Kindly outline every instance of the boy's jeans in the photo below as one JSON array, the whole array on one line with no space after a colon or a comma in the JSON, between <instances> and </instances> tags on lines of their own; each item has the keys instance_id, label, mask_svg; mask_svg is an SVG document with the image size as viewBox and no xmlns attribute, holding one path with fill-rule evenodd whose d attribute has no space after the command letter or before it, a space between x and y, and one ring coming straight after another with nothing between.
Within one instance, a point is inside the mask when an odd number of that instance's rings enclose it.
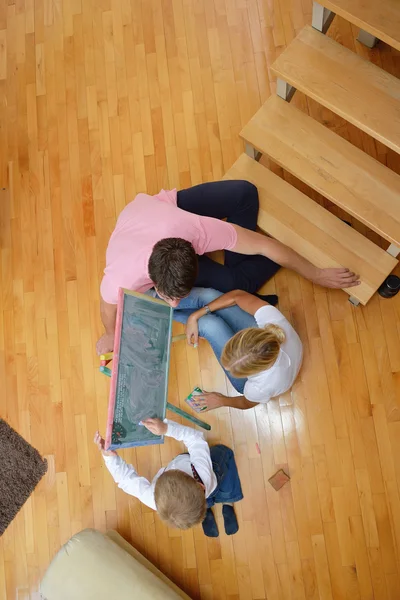
<instances>
[{"instance_id":1,"label":"boy's jeans","mask_svg":"<svg viewBox=\"0 0 400 600\"><path fill-rule=\"evenodd\" d=\"M254 317L249 314L238 307L234 306L220 310L202 317L198 320L199 335L207 340L210 344L219 362L225 344L234 334L243 329L250 327L257 327ZM193 288L189 296L181 300L177 308L174 309L174 320L181 323L186 324L188 318L192 313L201 308L222 295L222 293L213 289L207 288ZM246 380L245 378L236 378L231 376L229 372L225 371L227 376L236 390L242 394Z\"/></svg>"},{"instance_id":2,"label":"boy's jeans","mask_svg":"<svg viewBox=\"0 0 400 600\"><path fill-rule=\"evenodd\" d=\"M211 507L216 503L234 503L240 501L243 497L242 489L233 451L223 444L218 444L209 448L214 472L217 478L217 487L207 499L207 508Z\"/></svg>"}]
</instances>

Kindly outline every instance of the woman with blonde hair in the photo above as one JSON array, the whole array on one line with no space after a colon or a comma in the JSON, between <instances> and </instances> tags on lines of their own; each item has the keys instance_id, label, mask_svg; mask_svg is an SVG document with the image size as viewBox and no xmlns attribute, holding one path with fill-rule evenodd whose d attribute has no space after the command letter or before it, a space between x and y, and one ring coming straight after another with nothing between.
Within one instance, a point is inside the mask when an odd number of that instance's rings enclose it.
<instances>
[{"instance_id":1,"label":"woman with blonde hair","mask_svg":"<svg viewBox=\"0 0 400 600\"><path fill-rule=\"evenodd\" d=\"M192 313L187 320L186 331L188 344L197 344L199 335L198 321L204 316L217 311L223 318L223 309L237 305L240 309L255 317L254 326L239 331L225 343L220 359L220 363L229 376L237 391L244 395L237 397L229 397L216 392L205 392L195 399L208 410L223 406L245 409L254 407L256 403L266 403L272 398L284 393L291 388L300 370L302 359L302 343L294 328L279 310L257 297L241 290L236 290L220 296L207 305Z\"/></svg>"}]
</instances>

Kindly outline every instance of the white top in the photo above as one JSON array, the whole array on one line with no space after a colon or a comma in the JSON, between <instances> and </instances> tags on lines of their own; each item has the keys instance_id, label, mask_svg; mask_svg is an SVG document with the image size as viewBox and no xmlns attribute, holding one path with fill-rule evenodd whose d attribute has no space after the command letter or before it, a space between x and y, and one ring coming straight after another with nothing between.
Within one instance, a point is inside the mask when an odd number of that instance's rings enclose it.
<instances>
[{"instance_id":1,"label":"white top","mask_svg":"<svg viewBox=\"0 0 400 600\"><path fill-rule=\"evenodd\" d=\"M163 421L168 424L166 435L184 443L189 453L179 455L169 463L167 467L160 469L151 482L144 477L139 476L132 465L126 463L121 457L116 455L108 456L103 456L107 467L119 487L127 493L138 498L142 502L151 508L157 511L154 496L154 490L157 479L164 472L171 469L180 470L193 477L191 466L193 464L205 487L205 497L210 496L217 486L217 480L212 465L209 446L204 437L203 433L192 428L184 426L166 419Z\"/></svg>"},{"instance_id":2,"label":"white top","mask_svg":"<svg viewBox=\"0 0 400 600\"><path fill-rule=\"evenodd\" d=\"M285 332L286 340L281 346L277 359L271 368L249 377L244 388L244 395L250 401L260 403L266 403L272 398L286 392L293 384L297 376L301 366L303 353L302 348L302 343L298 335L289 322L279 310L272 306L268 305L261 308L254 314L258 327L262 328L270 324L276 324Z\"/></svg>"}]
</instances>

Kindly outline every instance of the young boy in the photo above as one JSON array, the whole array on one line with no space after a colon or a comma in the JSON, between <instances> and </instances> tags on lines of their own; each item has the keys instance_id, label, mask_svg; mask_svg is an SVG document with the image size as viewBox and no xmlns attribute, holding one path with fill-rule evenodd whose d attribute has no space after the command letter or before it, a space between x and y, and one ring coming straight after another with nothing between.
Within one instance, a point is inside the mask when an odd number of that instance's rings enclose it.
<instances>
[{"instance_id":1,"label":"young boy","mask_svg":"<svg viewBox=\"0 0 400 600\"><path fill-rule=\"evenodd\" d=\"M178 455L168 466L159 470L152 482L138 475L132 465L128 465L115 451L105 450L104 440L97 431L93 440L102 453L107 467L119 487L127 493L136 497L145 504L158 512L162 520L172 527L187 529L201 522L206 536L215 537L219 536L217 525L211 507L216 503L222 503L225 532L230 536L238 531L238 524L232 504L243 498L239 476L232 450L223 445L217 445L210 448L201 432L166 419L149 418L141 422L147 429L157 435L166 435L184 443L189 453Z\"/></svg>"}]
</instances>

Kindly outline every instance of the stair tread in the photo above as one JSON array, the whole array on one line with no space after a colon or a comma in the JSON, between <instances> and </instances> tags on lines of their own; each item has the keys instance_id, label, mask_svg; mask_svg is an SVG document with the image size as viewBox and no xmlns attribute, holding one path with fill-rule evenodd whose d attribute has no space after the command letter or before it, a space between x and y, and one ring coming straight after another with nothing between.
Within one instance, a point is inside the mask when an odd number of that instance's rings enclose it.
<instances>
[{"instance_id":1,"label":"stair tread","mask_svg":"<svg viewBox=\"0 0 400 600\"><path fill-rule=\"evenodd\" d=\"M256 185L259 193L260 205L258 224L262 231L292 248L320 268L346 266L360 275L361 285L344 290L365 305L386 277L394 268L398 261L372 242L344 223L338 218L285 181L243 153L224 176L224 179L245 179Z\"/></svg>"},{"instance_id":2,"label":"stair tread","mask_svg":"<svg viewBox=\"0 0 400 600\"><path fill-rule=\"evenodd\" d=\"M372 136L395 151L400 153L400 81L393 76L307 25L281 54L270 68L274 74Z\"/></svg>"},{"instance_id":3,"label":"stair tread","mask_svg":"<svg viewBox=\"0 0 400 600\"><path fill-rule=\"evenodd\" d=\"M279 97L271 96L241 131L241 136L254 147L302 181L355 217L390 242L400 247L400 176L370 156Z\"/></svg>"},{"instance_id":4,"label":"stair tread","mask_svg":"<svg viewBox=\"0 0 400 600\"><path fill-rule=\"evenodd\" d=\"M400 4L398 0L385 0L382 2L377 2L361 0L318 0L318 3L381 40L400 51Z\"/></svg>"}]
</instances>

